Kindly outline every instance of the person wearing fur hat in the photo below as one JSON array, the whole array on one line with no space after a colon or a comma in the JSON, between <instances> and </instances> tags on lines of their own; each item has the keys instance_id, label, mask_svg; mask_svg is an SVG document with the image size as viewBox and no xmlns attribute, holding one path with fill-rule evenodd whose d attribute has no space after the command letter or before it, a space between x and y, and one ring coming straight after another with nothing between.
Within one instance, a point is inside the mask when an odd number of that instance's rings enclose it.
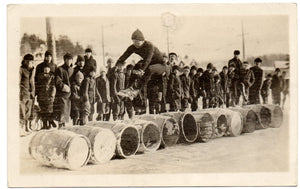
<instances>
[{"instance_id":1,"label":"person wearing fur hat","mask_svg":"<svg viewBox=\"0 0 300 189\"><path fill-rule=\"evenodd\" d=\"M33 55L29 54L26 54L23 58L19 72L19 88L20 86L19 101L20 125L20 133L22 137L30 132L29 128L30 124L31 113L32 115L33 100L35 95L34 80L34 69L33 65L34 59Z\"/></svg>"},{"instance_id":2,"label":"person wearing fur hat","mask_svg":"<svg viewBox=\"0 0 300 189\"><path fill-rule=\"evenodd\" d=\"M70 79L72 76L74 70L73 70L72 66L73 58L71 54L70 53L66 53L63 58L64 59L64 63L63 65L58 67L56 71L56 79L55 77L56 83L56 96L55 96L53 112L57 121L59 125L58 126L59 128L65 126L65 123L69 121L70 112L71 106L70 95L71 97L71 84Z\"/></svg>"},{"instance_id":3,"label":"person wearing fur hat","mask_svg":"<svg viewBox=\"0 0 300 189\"><path fill-rule=\"evenodd\" d=\"M263 70L259 67L261 67L262 61L260 58L257 58L253 61L255 62L255 66L251 67L250 70L252 70L254 75L255 81L251 87L249 89L249 103L252 104L260 104L260 92L262 84L263 78Z\"/></svg>"},{"instance_id":4,"label":"person wearing fur hat","mask_svg":"<svg viewBox=\"0 0 300 189\"><path fill-rule=\"evenodd\" d=\"M131 98L135 96L137 96L139 90L144 86L146 86L152 75L163 75L166 71L166 65L165 67L163 56L159 49L156 47L150 42L145 40L143 33L138 29L134 31L131 37L133 44L127 48L127 49L121 56L118 60L116 64L116 65L119 64L123 65L126 59L132 54L136 54L142 57L143 61L142 66L140 70L142 77L139 84L138 83L137 89L130 88L124 91L119 95L123 95L129 94L127 96ZM129 95L132 94L134 95Z\"/></svg>"},{"instance_id":5,"label":"person wearing fur hat","mask_svg":"<svg viewBox=\"0 0 300 189\"><path fill-rule=\"evenodd\" d=\"M92 50L89 48L88 47L85 51L85 55L84 58L85 64L83 68L83 72L85 76L88 76L90 72L94 71L96 73L97 68L97 64L95 59L93 58L92 54Z\"/></svg>"}]
</instances>

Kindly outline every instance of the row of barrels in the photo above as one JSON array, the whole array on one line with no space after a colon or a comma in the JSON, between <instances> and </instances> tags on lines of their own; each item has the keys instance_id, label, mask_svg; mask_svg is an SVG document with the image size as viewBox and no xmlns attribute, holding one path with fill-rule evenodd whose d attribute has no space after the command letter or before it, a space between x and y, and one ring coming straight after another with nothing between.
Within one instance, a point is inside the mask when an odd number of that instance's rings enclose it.
<instances>
[{"instance_id":1,"label":"row of barrels","mask_svg":"<svg viewBox=\"0 0 300 189\"><path fill-rule=\"evenodd\" d=\"M137 153L151 152L155 151L159 148L165 148L180 143L208 142L211 139L218 138L224 136L238 136L242 133L251 133L258 129L264 129L270 127L280 127L283 119L283 112L279 106L271 105L247 105L247 106L224 109L217 108L211 109L205 109L194 112L170 112L157 115L140 115L131 120L112 122L106 122L102 121L94 122L89 122L86 126L66 127L58 130L54 129L37 132L32 138L29 145L29 152L32 157L45 165L69 169L77 169L85 165L89 162L95 164L105 163L114 157L127 158Z\"/></svg>"}]
</instances>

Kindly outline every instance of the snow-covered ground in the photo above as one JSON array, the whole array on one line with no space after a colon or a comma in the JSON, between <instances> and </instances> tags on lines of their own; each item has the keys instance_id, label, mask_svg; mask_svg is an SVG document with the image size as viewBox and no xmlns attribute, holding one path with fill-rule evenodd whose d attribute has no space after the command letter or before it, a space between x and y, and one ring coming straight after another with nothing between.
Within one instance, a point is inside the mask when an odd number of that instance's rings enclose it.
<instances>
[{"instance_id":1,"label":"snow-covered ground","mask_svg":"<svg viewBox=\"0 0 300 189\"><path fill-rule=\"evenodd\" d=\"M224 137L212 140L207 143L180 144L151 153L141 154L135 155L128 159L114 159L105 164L99 165L95 165L89 164L78 170L74 171L43 166L38 162L30 157L28 150L28 144L32 135L21 138L21 156L20 174L56 174L63 175L86 174L129 174L162 173L205 173L246 172L281 172L288 171L289 167L289 135L288 107L284 111L284 119L281 128L270 128L263 130L256 130L254 133L244 134L238 137Z\"/></svg>"}]
</instances>

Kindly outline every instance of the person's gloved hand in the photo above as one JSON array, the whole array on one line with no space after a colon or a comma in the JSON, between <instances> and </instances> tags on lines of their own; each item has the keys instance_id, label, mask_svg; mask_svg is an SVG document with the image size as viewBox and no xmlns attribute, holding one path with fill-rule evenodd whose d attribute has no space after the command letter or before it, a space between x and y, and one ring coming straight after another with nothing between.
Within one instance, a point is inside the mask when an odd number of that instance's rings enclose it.
<instances>
[{"instance_id":1,"label":"person's gloved hand","mask_svg":"<svg viewBox=\"0 0 300 189\"><path fill-rule=\"evenodd\" d=\"M70 91L70 87L67 85L65 83L62 89L62 93L63 92L69 93Z\"/></svg>"}]
</instances>

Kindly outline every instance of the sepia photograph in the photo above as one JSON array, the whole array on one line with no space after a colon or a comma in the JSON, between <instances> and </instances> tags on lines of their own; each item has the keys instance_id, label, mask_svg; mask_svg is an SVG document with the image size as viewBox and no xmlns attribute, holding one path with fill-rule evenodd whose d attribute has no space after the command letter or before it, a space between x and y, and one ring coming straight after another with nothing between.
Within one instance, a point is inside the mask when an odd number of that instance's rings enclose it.
<instances>
[{"instance_id":1,"label":"sepia photograph","mask_svg":"<svg viewBox=\"0 0 300 189\"><path fill-rule=\"evenodd\" d=\"M7 6L7 64L8 187L93 187L168 186L298 186L297 143L297 89L297 4L270 4L64 4L38 4L32 5L12 4Z\"/></svg>"}]
</instances>

